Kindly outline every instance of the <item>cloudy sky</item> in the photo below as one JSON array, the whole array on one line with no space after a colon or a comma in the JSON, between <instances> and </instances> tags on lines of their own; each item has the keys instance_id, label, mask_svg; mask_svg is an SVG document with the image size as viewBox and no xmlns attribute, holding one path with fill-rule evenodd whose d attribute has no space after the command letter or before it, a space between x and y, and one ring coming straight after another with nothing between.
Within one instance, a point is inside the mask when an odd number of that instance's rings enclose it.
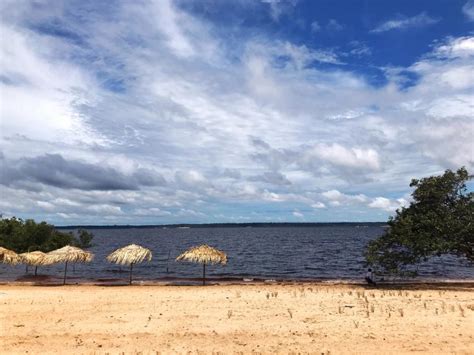
<instances>
[{"instance_id":1,"label":"cloudy sky","mask_svg":"<svg viewBox=\"0 0 474 355\"><path fill-rule=\"evenodd\" d=\"M0 147L0 214L35 219L61 224L154 224L187 222L314 221L382 221L410 199L409 180L464 166L474 170L474 0L453 0L317 0L234 0L83 1L1 0L0 5L1 20L0 89L1 130Z\"/></svg>"}]
</instances>

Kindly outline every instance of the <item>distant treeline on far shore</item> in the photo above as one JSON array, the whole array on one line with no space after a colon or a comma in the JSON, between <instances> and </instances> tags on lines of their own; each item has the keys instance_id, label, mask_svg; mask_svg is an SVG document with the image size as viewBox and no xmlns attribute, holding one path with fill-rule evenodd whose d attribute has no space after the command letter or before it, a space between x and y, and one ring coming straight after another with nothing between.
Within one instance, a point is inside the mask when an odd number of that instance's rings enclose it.
<instances>
[{"instance_id":1,"label":"distant treeline on far shore","mask_svg":"<svg viewBox=\"0 0 474 355\"><path fill-rule=\"evenodd\" d=\"M216 223L194 224L173 224L151 225L81 225L59 226L55 227L59 229L75 229L80 228L85 229L124 229L131 228L129 229L142 228L233 228L240 227L238 228L252 227L256 228L265 227L319 227L342 226L364 227L369 226L386 226L387 222L323 222L319 223L309 222L292 223L268 222L257 222L255 223Z\"/></svg>"}]
</instances>

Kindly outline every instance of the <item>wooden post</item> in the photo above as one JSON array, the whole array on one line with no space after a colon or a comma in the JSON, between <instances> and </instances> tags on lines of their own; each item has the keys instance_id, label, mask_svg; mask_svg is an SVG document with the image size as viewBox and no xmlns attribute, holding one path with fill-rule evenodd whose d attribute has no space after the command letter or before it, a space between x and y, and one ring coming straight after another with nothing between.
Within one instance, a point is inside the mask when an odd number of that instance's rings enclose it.
<instances>
[{"instance_id":1,"label":"wooden post","mask_svg":"<svg viewBox=\"0 0 474 355\"><path fill-rule=\"evenodd\" d=\"M66 283L66 279L67 267L68 263L66 260L64 272L63 285L67 284Z\"/></svg>"},{"instance_id":2,"label":"wooden post","mask_svg":"<svg viewBox=\"0 0 474 355\"><path fill-rule=\"evenodd\" d=\"M205 277L206 263L203 263L203 287L205 284Z\"/></svg>"}]
</instances>

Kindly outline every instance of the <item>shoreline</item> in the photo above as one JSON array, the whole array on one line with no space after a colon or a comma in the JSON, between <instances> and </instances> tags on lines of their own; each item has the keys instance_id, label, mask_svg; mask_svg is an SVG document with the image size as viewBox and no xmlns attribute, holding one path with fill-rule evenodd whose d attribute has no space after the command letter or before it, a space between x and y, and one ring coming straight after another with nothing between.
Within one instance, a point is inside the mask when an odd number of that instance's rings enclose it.
<instances>
[{"instance_id":1,"label":"shoreline","mask_svg":"<svg viewBox=\"0 0 474 355\"><path fill-rule=\"evenodd\" d=\"M409 280L390 280L378 281L376 286L369 286L364 280L344 279L274 279L254 278L250 279L234 278L206 278L206 286L253 285L284 285L305 286L310 285L323 286L360 287L370 289L402 288L407 289L452 288L459 288L474 289L474 279L445 279L439 280L435 279ZM34 276L30 275L14 280L0 280L0 286L89 286L104 287L111 286L202 286L202 278L177 278L171 277L152 279L134 279L133 284L129 285L127 278L112 278L86 279L69 277L66 285L62 285L62 278L57 276L43 275Z\"/></svg>"}]
</instances>

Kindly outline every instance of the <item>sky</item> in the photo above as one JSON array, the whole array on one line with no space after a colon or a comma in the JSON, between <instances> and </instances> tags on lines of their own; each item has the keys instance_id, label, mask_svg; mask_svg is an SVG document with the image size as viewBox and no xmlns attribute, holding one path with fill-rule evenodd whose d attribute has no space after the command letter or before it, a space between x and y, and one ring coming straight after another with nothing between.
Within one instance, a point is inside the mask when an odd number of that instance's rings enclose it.
<instances>
[{"instance_id":1,"label":"sky","mask_svg":"<svg viewBox=\"0 0 474 355\"><path fill-rule=\"evenodd\" d=\"M385 221L396 209L410 204L410 180L461 167L474 171L474 0L279 0L207 0L33 1L2 0L0 32L0 213L5 217L35 218L59 225L94 224L156 224L177 223Z\"/></svg>"}]
</instances>

